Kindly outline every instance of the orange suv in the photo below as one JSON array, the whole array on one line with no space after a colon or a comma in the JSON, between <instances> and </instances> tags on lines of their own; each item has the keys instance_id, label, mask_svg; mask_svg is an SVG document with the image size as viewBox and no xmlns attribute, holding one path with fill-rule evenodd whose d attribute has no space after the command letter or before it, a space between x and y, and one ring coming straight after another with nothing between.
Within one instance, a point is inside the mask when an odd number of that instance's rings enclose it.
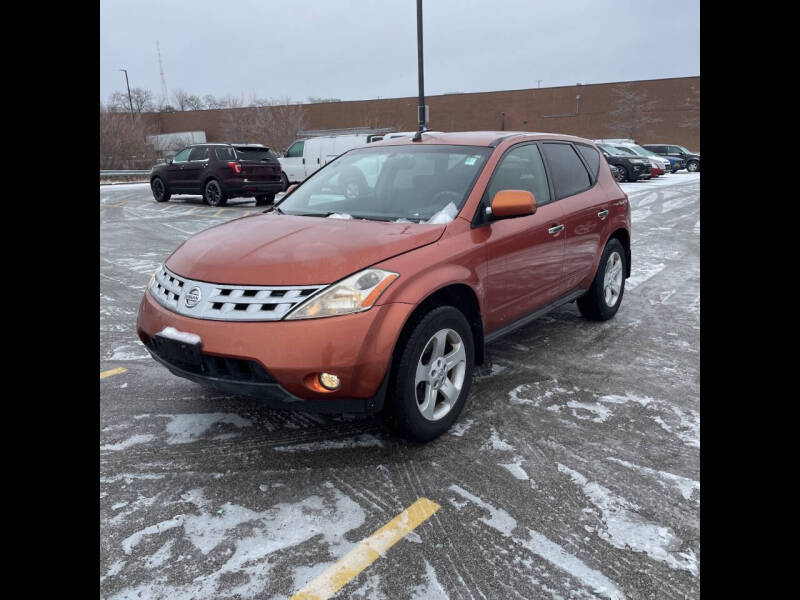
<instances>
[{"instance_id":1,"label":"orange suv","mask_svg":"<svg viewBox=\"0 0 800 600\"><path fill-rule=\"evenodd\" d=\"M294 188L270 212L241 218L206 230L185 241L154 274L138 309L137 333L153 357L176 375L233 393L261 398L269 406L333 413L390 411L413 439L430 440L447 430L459 415L469 394L474 366L483 362L485 344L567 302L576 301L581 314L592 320L608 320L618 311L631 265L629 202L595 145L590 140L564 135L517 132L424 133L419 141L399 137L348 151Z\"/></svg>"}]
</instances>

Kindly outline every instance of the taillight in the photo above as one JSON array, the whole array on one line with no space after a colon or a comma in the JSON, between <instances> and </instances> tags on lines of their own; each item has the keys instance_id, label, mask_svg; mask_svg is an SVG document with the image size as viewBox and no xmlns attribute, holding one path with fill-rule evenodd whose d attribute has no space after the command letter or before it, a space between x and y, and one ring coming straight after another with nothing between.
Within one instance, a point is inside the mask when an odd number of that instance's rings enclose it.
<instances>
[{"instance_id":1,"label":"taillight","mask_svg":"<svg viewBox=\"0 0 800 600\"><path fill-rule=\"evenodd\" d=\"M240 163L236 162L228 162L227 165L231 168L232 168L235 173L240 174L242 171L242 166Z\"/></svg>"}]
</instances>

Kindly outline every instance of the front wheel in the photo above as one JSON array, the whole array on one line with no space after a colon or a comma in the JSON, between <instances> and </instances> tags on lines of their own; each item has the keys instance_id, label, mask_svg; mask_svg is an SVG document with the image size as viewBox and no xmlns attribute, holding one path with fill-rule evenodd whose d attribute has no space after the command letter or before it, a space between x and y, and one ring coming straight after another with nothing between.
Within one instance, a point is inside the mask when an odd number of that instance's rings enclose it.
<instances>
[{"instance_id":1,"label":"front wheel","mask_svg":"<svg viewBox=\"0 0 800 600\"><path fill-rule=\"evenodd\" d=\"M169 200L171 195L167 190L166 186L163 180L159 177L154 177L151 183L151 190L153 194L154 198L156 202L165 202Z\"/></svg>"},{"instance_id":2,"label":"front wheel","mask_svg":"<svg viewBox=\"0 0 800 600\"><path fill-rule=\"evenodd\" d=\"M211 179L206 184L204 192L204 199L206 203L213 207L226 205L227 198L224 193L220 183L217 180Z\"/></svg>"},{"instance_id":3,"label":"front wheel","mask_svg":"<svg viewBox=\"0 0 800 600\"><path fill-rule=\"evenodd\" d=\"M613 237L607 244L602 254L596 275L589 290L576 301L580 312L586 319L601 321L609 319L615 315L619 308L624 291L626 270L626 253L620 241Z\"/></svg>"},{"instance_id":4,"label":"front wheel","mask_svg":"<svg viewBox=\"0 0 800 600\"><path fill-rule=\"evenodd\" d=\"M451 306L441 306L428 313L414 327L401 352L400 360L396 369L390 406L397 421L410 437L419 441L430 441L448 430L462 410L471 387L474 364L474 344L471 328L462 312Z\"/></svg>"},{"instance_id":5,"label":"front wheel","mask_svg":"<svg viewBox=\"0 0 800 600\"><path fill-rule=\"evenodd\" d=\"M626 167L622 166L618 166L619 171L618 182L624 182L629 181L629 176Z\"/></svg>"}]
</instances>

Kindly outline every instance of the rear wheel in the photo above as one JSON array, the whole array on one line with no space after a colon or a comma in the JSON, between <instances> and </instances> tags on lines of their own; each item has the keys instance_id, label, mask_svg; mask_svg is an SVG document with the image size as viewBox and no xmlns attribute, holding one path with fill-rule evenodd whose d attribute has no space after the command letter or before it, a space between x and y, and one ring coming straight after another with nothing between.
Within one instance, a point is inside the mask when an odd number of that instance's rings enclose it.
<instances>
[{"instance_id":1,"label":"rear wheel","mask_svg":"<svg viewBox=\"0 0 800 600\"><path fill-rule=\"evenodd\" d=\"M585 295L576 300L579 310L583 316L591 320L607 320L614 316L619 308L624 291L626 268L625 259L626 253L620 241L613 237L607 244L601 257L597 272L590 288Z\"/></svg>"},{"instance_id":2,"label":"rear wheel","mask_svg":"<svg viewBox=\"0 0 800 600\"><path fill-rule=\"evenodd\" d=\"M274 203L275 193L270 193L262 195L255 195L256 206L265 206L270 205Z\"/></svg>"},{"instance_id":3,"label":"rear wheel","mask_svg":"<svg viewBox=\"0 0 800 600\"><path fill-rule=\"evenodd\" d=\"M289 186L289 182L288 178L284 172L281 173L282 185L282 191L285 193Z\"/></svg>"},{"instance_id":4,"label":"rear wheel","mask_svg":"<svg viewBox=\"0 0 800 600\"><path fill-rule=\"evenodd\" d=\"M155 177L151 182L151 190L153 194L155 201L160 202L165 202L169 200L171 195L168 191L164 182L160 177Z\"/></svg>"},{"instance_id":5,"label":"rear wheel","mask_svg":"<svg viewBox=\"0 0 800 600\"><path fill-rule=\"evenodd\" d=\"M401 352L393 384L393 394L390 405L393 413L399 424L410 437L419 441L429 441L446 432L462 411L471 387L474 364L474 344L471 329L463 313L451 306L441 306L428 313L414 327Z\"/></svg>"},{"instance_id":6,"label":"rear wheel","mask_svg":"<svg viewBox=\"0 0 800 600\"><path fill-rule=\"evenodd\" d=\"M206 203L213 207L226 205L227 197L224 192L220 183L216 179L211 179L206 183L204 191L204 199Z\"/></svg>"},{"instance_id":7,"label":"rear wheel","mask_svg":"<svg viewBox=\"0 0 800 600\"><path fill-rule=\"evenodd\" d=\"M686 167L687 171L692 172L700 171L699 170L699 162L693 160L688 162Z\"/></svg>"}]
</instances>

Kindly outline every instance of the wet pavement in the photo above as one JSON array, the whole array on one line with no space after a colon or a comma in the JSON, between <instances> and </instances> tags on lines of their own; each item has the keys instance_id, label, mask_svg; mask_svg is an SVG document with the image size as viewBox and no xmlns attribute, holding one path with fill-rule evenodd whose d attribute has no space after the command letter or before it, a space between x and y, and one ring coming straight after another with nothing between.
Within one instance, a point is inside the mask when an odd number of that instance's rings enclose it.
<instances>
[{"instance_id":1,"label":"wet pavement","mask_svg":"<svg viewBox=\"0 0 800 600\"><path fill-rule=\"evenodd\" d=\"M412 444L384 425L379 417L325 416L269 410L253 399L233 396L175 377L150 358L134 333L137 306L153 270L186 238L208 227L261 209L243 198L222 209L206 206L199 197L180 196L165 204L154 203L147 184L100 186L100 341L100 585L102 598L286 598L292 596L421 498L430 499L439 508L343 585L335 598L699 598L699 245L700 175L683 172L624 186L632 205L633 269L617 316L603 323L588 322L571 303L487 346L488 364L477 374L466 407L451 431L429 444Z\"/></svg>"}]
</instances>

